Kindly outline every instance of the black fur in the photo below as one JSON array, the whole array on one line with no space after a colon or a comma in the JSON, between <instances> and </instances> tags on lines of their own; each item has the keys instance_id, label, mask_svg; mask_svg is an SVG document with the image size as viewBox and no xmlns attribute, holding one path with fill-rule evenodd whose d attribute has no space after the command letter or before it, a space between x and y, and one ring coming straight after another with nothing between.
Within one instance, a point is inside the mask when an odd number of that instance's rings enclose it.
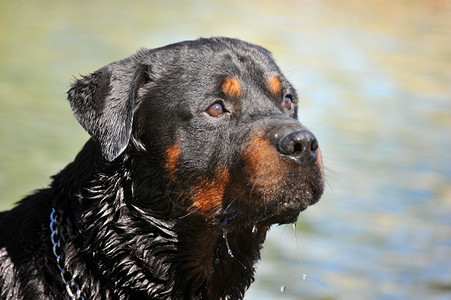
<instances>
[{"instance_id":1,"label":"black fur","mask_svg":"<svg viewBox=\"0 0 451 300\"><path fill-rule=\"evenodd\" d=\"M306 130L297 120L297 94L275 64L267 50L242 41L224 38L213 38L185 42L151 50L144 49L132 56L106 66L74 83L67 95L76 118L92 136L71 164L54 177L51 186L23 199L12 211L0 213L0 299L69 299L52 248L49 225L51 209L55 209L60 219L58 229L63 240L64 266L87 299L240 299L253 280L254 267L267 231L272 224L294 222L300 211L319 200L323 189L323 176L319 149L309 144L314 159L307 164L296 151L302 143L294 140L293 153L279 150L279 135ZM225 112L216 118L208 114L209 107L218 102ZM275 75L276 82L268 87L268 79ZM234 77L240 84L230 80L232 88L223 83ZM293 106L283 104L289 97Z\"/></svg>"}]
</instances>

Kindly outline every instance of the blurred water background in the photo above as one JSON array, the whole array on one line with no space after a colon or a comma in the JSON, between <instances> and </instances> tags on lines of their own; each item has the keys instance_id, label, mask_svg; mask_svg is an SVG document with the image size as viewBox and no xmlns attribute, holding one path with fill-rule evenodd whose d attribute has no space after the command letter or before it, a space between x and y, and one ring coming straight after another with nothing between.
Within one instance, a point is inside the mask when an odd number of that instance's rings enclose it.
<instances>
[{"instance_id":1,"label":"blurred water background","mask_svg":"<svg viewBox=\"0 0 451 300\"><path fill-rule=\"evenodd\" d=\"M173 0L163 1L72 1L2 0L0 4L0 209L10 209L13 203L33 190L47 185L51 177L73 159L88 137L72 115L65 93L74 77L89 73L110 62L132 54L141 47L153 48L182 40L221 35L242 38L270 49L284 72L297 88L302 100L299 118L318 136L324 157L328 187L322 200L302 214L296 226L275 227L270 232L256 274L256 280L244 299L451 299L451 2L443 0L419 1L359 1L355 0L329 1L300 0L202 1Z\"/></svg>"}]
</instances>

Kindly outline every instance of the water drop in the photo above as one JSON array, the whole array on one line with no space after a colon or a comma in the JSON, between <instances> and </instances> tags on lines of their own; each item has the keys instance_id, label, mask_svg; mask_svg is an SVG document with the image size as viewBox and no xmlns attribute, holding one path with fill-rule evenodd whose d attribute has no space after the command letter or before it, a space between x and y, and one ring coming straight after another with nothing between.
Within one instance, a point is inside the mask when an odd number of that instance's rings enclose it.
<instances>
[{"instance_id":1,"label":"water drop","mask_svg":"<svg viewBox=\"0 0 451 300\"><path fill-rule=\"evenodd\" d=\"M302 279L305 280L306 280L307 276L308 275L304 273L302 276Z\"/></svg>"},{"instance_id":2,"label":"water drop","mask_svg":"<svg viewBox=\"0 0 451 300\"><path fill-rule=\"evenodd\" d=\"M292 225L292 226L295 231L296 227L296 223L295 221Z\"/></svg>"},{"instance_id":3,"label":"water drop","mask_svg":"<svg viewBox=\"0 0 451 300\"><path fill-rule=\"evenodd\" d=\"M252 232L252 233L256 233L258 230L256 225L253 225Z\"/></svg>"},{"instance_id":4,"label":"water drop","mask_svg":"<svg viewBox=\"0 0 451 300\"><path fill-rule=\"evenodd\" d=\"M227 237L227 233L223 233L223 237L226 243L227 249L228 254L232 257L234 257L234 256L230 248L230 247Z\"/></svg>"},{"instance_id":5,"label":"water drop","mask_svg":"<svg viewBox=\"0 0 451 300\"><path fill-rule=\"evenodd\" d=\"M228 249L228 254L231 255L229 256L233 258L234 256L231 250L232 249Z\"/></svg>"},{"instance_id":6,"label":"water drop","mask_svg":"<svg viewBox=\"0 0 451 300\"><path fill-rule=\"evenodd\" d=\"M280 289L281 294L282 293L286 290L286 286L284 285L282 285Z\"/></svg>"}]
</instances>

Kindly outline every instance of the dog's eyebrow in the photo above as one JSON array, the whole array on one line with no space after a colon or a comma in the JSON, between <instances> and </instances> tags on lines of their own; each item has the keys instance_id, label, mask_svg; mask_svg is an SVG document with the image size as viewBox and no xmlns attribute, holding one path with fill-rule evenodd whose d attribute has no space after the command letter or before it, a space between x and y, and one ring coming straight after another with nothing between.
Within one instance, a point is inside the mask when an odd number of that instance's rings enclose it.
<instances>
[{"instance_id":1,"label":"dog's eyebrow","mask_svg":"<svg viewBox=\"0 0 451 300\"><path fill-rule=\"evenodd\" d=\"M236 78L228 76L226 76L222 82L221 87L222 90L225 95L229 97L238 98L241 96L242 91L242 87L240 81Z\"/></svg>"},{"instance_id":2,"label":"dog's eyebrow","mask_svg":"<svg viewBox=\"0 0 451 300\"><path fill-rule=\"evenodd\" d=\"M267 78L267 85L271 94L276 95L280 94L282 91L282 85L280 79L278 75L273 75Z\"/></svg>"}]
</instances>

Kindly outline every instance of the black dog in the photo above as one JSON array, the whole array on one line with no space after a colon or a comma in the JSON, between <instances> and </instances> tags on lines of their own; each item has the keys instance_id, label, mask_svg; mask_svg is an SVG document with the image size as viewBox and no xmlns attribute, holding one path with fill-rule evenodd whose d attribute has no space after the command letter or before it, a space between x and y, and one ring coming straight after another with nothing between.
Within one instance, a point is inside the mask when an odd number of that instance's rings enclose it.
<instances>
[{"instance_id":1,"label":"black dog","mask_svg":"<svg viewBox=\"0 0 451 300\"><path fill-rule=\"evenodd\" d=\"M141 50L134 55L106 66L74 83L67 94L76 118L92 136L72 163L54 177L51 186L23 199L15 209L0 214L0 299L168 299L240 299L253 280L254 267L267 232L271 225L295 222L300 212L319 200L323 190L323 175L320 150L313 134L297 121L298 98L294 89L281 72L266 49L238 40L223 37L184 42L152 50Z\"/></svg>"}]
</instances>

